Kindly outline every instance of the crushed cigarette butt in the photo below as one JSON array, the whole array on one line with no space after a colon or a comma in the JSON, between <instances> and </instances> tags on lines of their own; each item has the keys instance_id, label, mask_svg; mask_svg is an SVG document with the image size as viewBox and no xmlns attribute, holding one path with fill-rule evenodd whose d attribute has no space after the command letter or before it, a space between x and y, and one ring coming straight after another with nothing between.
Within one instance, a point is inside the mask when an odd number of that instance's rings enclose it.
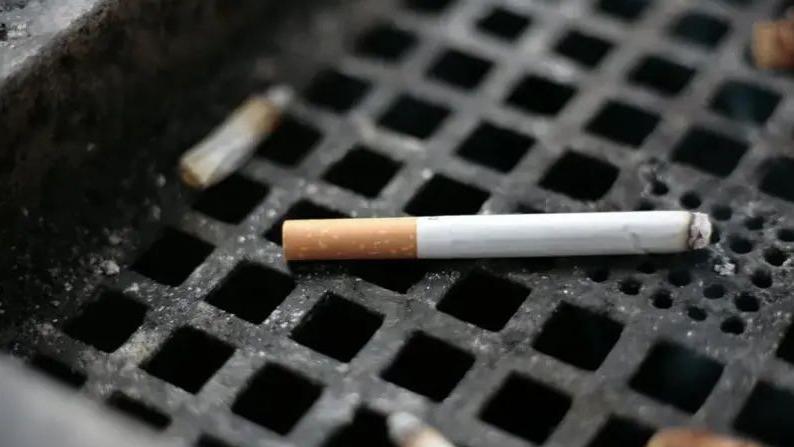
<instances>
[{"instance_id":1,"label":"crushed cigarette butt","mask_svg":"<svg viewBox=\"0 0 794 447\"><path fill-rule=\"evenodd\" d=\"M763 447L759 444L744 440L729 437L698 429L682 428L673 428L660 431L654 435L648 443L646 447Z\"/></svg>"},{"instance_id":2,"label":"crushed cigarette butt","mask_svg":"<svg viewBox=\"0 0 794 447\"><path fill-rule=\"evenodd\" d=\"M406 412L398 412L390 415L387 419L387 424L389 436L396 445L400 447L454 447L454 445L444 438L438 431L424 423L416 417Z\"/></svg>"},{"instance_id":3,"label":"crushed cigarette butt","mask_svg":"<svg viewBox=\"0 0 794 447\"><path fill-rule=\"evenodd\" d=\"M752 52L755 64L757 67L765 69L794 69L794 17L790 15L780 20L758 22L754 26L752 44Z\"/></svg>"}]
</instances>

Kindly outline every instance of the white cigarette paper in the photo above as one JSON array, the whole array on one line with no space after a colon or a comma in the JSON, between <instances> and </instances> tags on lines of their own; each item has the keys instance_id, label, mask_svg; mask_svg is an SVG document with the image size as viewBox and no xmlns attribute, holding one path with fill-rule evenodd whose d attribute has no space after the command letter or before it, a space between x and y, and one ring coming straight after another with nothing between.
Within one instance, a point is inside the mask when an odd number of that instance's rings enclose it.
<instances>
[{"instance_id":1,"label":"white cigarette paper","mask_svg":"<svg viewBox=\"0 0 794 447\"><path fill-rule=\"evenodd\" d=\"M193 188L204 189L220 182L242 166L252 155L259 143L269 135L277 125L283 110L293 98L293 91L285 86L277 86L268 90L265 94L252 97L232 113L221 125L182 156L180 160L180 173L184 182Z\"/></svg>"},{"instance_id":2,"label":"white cigarette paper","mask_svg":"<svg viewBox=\"0 0 794 447\"><path fill-rule=\"evenodd\" d=\"M400 447L455 447L452 443L447 440L435 429L425 424L420 420L411 414L403 412L399 412L390 415L387 419L388 432L390 437L395 444Z\"/></svg>"}]
</instances>

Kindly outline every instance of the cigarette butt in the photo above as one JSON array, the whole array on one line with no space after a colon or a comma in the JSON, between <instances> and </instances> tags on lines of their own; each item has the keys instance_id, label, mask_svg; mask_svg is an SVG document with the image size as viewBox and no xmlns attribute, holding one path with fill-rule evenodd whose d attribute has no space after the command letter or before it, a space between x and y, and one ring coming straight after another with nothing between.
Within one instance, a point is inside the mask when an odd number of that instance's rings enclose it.
<instances>
[{"instance_id":1,"label":"cigarette butt","mask_svg":"<svg viewBox=\"0 0 794 447\"><path fill-rule=\"evenodd\" d=\"M274 86L264 94L251 97L231 114L228 118L207 136L183 155L179 162L181 179L188 185L197 189L204 189L220 182L243 165L252 155L259 143L270 134L277 125L283 110L293 97L292 89L285 86Z\"/></svg>"},{"instance_id":2,"label":"cigarette butt","mask_svg":"<svg viewBox=\"0 0 794 447\"><path fill-rule=\"evenodd\" d=\"M760 444L716 434L704 430L684 428L675 428L663 430L654 435L648 443L646 447L762 447Z\"/></svg>"},{"instance_id":3,"label":"cigarette butt","mask_svg":"<svg viewBox=\"0 0 794 447\"><path fill-rule=\"evenodd\" d=\"M648 211L644 212L626 212L468 216L303 220L287 220L282 228L284 253L288 261L306 260L452 258L522 257L670 253L703 248L709 244L712 227L707 215L683 211Z\"/></svg>"},{"instance_id":4,"label":"cigarette butt","mask_svg":"<svg viewBox=\"0 0 794 447\"><path fill-rule=\"evenodd\" d=\"M454 445L443 437L437 430L425 424L420 420L411 414L403 412L390 414L387 420L388 433L391 439L398 447L454 447Z\"/></svg>"},{"instance_id":5,"label":"cigarette butt","mask_svg":"<svg viewBox=\"0 0 794 447\"><path fill-rule=\"evenodd\" d=\"M769 69L790 69L794 68L794 20L790 18L776 21L768 21L756 23L753 30L752 49L753 58L756 66L760 68Z\"/></svg>"}]
</instances>

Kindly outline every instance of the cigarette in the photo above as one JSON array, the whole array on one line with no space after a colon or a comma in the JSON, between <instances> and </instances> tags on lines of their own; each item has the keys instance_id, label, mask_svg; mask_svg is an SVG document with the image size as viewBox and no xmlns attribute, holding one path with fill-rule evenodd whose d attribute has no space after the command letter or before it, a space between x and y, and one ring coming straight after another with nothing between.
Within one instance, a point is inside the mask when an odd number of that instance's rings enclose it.
<instances>
[{"instance_id":1,"label":"cigarette","mask_svg":"<svg viewBox=\"0 0 794 447\"><path fill-rule=\"evenodd\" d=\"M208 135L183 155L179 162L181 179L188 185L197 189L204 189L220 182L243 165L252 155L261 141L269 135L277 125L284 109L292 101L293 91L287 86L274 86L262 95L257 95L250 98L233 112L229 117Z\"/></svg>"},{"instance_id":2,"label":"cigarette","mask_svg":"<svg viewBox=\"0 0 794 447\"><path fill-rule=\"evenodd\" d=\"M389 436L394 444L400 447L454 447L454 445L443 437L437 430L425 424L420 420L411 414L403 412L390 414L387 420L387 424Z\"/></svg>"},{"instance_id":3,"label":"cigarette","mask_svg":"<svg viewBox=\"0 0 794 447\"><path fill-rule=\"evenodd\" d=\"M754 25L752 44L752 52L756 67L767 69L790 69L794 68L794 19L788 17L781 20L759 22Z\"/></svg>"},{"instance_id":4,"label":"cigarette","mask_svg":"<svg viewBox=\"0 0 794 447\"><path fill-rule=\"evenodd\" d=\"M761 447L761 445L753 442L728 437L705 431L705 430L682 428L674 428L660 431L651 438L646 447Z\"/></svg>"},{"instance_id":5,"label":"cigarette","mask_svg":"<svg viewBox=\"0 0 794 447\"><path fill-rule=\"evenodd\" d=\"M712 228L707 214L682 211L649 211L641 212L568 213L564 214L531 214L347 219L301 220L287 220L282 227L284 256L287 261L312 260L377 259L431 259L562 256L671 253L703 248L709 244Z\"/></svg>"}]
</instances>

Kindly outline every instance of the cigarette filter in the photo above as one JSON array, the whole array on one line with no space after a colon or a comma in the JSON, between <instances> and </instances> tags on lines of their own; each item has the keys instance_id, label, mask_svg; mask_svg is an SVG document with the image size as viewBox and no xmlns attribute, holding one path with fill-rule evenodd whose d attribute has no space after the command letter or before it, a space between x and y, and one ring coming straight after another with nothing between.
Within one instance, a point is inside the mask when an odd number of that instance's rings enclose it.
<instances>
[{"instance_id":1,"label":"cigarette filter","mask_svg":"<svg viewBox=\"0 0 794 447\"><path fill-rule=\"evenodd\" d=\"M686 428L674 428L660 431L648 442L647 447L760 447L762 445L752 442L720 435L703 430Z\"/></svg>"},{"instance_id":2,"label":"cigarette filter","mask_svg":"<svg viewBox=\"0 0 794 447\"><path fill-rule=\"evenodd\" d=\"M752 44L752 53L756 66L766 69L790 69L794 68L794 20L789 17L781 20L760 22L754 25Z\"/></svg>"},{"instance_id":3,"label":"cigarette filter","mask_svg":"<svg viewBox=\"0 0 794 447\"><path fill-rule=\"evenodd\" d=\"M593 213L488 215L462 216L311 220L287 220L282 228L284 253L287 260L453 258L522 257L671 253L703 248L709 243L712 226L706 214L681 211L649 211L645 212L615 212Z\"/></svg>"},{"instance_id":4,"label":"cigarette filter","mask_svg":"<svg viewBox=\"0 0 794 447\"><path fill-rule=\"evenodd\" d=\"M232 113L221 125L182 156L180 163L180 173L184 182L194 188L203 189L220 182L243 165L251 156L261 141L270 134L277 124L284 108L292 100L292 92L287 86L275 86L264 94L252 97Z\"/></svg>"},{"instance_id":5,"label":"cigarette filter","mask_svg":"<svg viewBox=\"0 0 794 447\"><path fill-rule=\"evenodd\" d=\"M398 412L390 415L387 419L388 432L391 439L398 447L454 447L454 445L447 440L435 429L425 424L420 420L411 414L402 412Z\"/></svg>"}]
</instances>

